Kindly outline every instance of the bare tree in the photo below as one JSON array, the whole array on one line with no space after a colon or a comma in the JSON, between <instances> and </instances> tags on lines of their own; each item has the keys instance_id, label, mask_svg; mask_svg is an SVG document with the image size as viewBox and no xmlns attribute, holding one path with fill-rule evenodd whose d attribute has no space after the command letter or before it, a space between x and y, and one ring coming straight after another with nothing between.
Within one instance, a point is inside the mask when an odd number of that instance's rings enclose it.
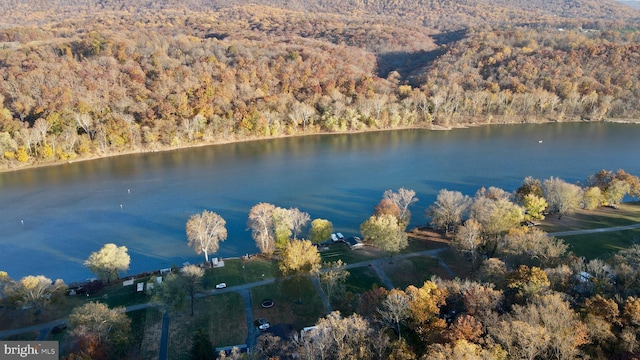
<instances>
[{"instance_id":1,"label":"bare tree","mask_svg":"<svg viewBox=\"0 0 640 360\"><path fill-rule=\"evenodd\" d=\"M53 299L56 294L64 291L67 287L62 280L58 279L55 283L50 279L42 275L36 276L28 276L24 277L19 281L15 283L10 283L5 290L9 298L15 298L25 308L29 308L33 309L37 321L40 313Z\"/></svg>"},{"instance_id":2,"label":"bare tree","mask_svg":"<svg viewBox=\"0 0 640 360\"><path fill-rule=\"evenodd\" d=\"M274 226L273 212L276 207L274 205L267 203L259 203L251 208L248 221L248 226L252 231L252 236L261 252L268 255L272 255L275 249Z\"/></svg>"},{"instance_id":3,"label":"bare tree","mask_svg":"<svg viewBox=\"0 0 640 360\"><path fill-rule=\"evenodd\" d=\"M334 262L325 262L322 266L322 268L318 274L319 281L329 300L331 300L333 296L344 282L349 275L349 273L346 269L346 265L340 259Z\"/></svg>"},{"instance_id":4,"label":"bare tree","mask_svg":"<svg viewBox=\"0 0 640 360\"><path fill-rule=\"evenodd\" d=\"M415 203L419 200L415 195L415 191L410 189L400 188L397 193L390 190L385 191L383 195L383 199L388 199L397 205L400 210L400 220L404 225L405 229L408 224L409 224L411 216L409 209L410 206Z\"/></svg>"},{"instance_id":5,"label":"bare tree","mask_svg":"<svg viewBox=\"0 0 640 360\"><path fill-rule=\"evenodd\" d=\"M218 250L220 242L226 240L227 236L226 221L216 213L205 210L200 214L195 214L190 217L186 225L186 232L189 246L194 248L197 254L204 253L206 262L209 262L208 253L214 253Z\"/></svg>"},{"instance_id":6,"label":"bare tree","mask_svg":"<svg viewBox=\"0 0 640 360\"><path fill-rule=\"evenodd\" d=\"M78 352L90 358L97 357L105 353L111 353L113 358L114 353L125 348L129 342L131 327L131 320L126 315L124 307L115 308L111 309L105 304L97 302L91 302L74 309L69 317L69 322L71 330L70 334L78 343Z\"/></svg>"},{"instance_id":7,"label":"bare tree","mask_svg":"<svg viewBox=\"0 0 640 360\"><path fill-rule=\"evenodd\" d=\"M483 240L482 236L483 232L482 224L474 219L469 219L461 226L457 230L451 243L454 248L464 253L469 254L472 264L472 268L475 263L478 247L482 245Z\"/></svg>"},{"instance_id":8,"label":"bare tree","mask_svg":"<svg viewBox=\"0 0 640 360\"><path fill-rule=\"evenodd\" d=\"M289 208L290 213L292 228L294 240L297 240L297 235L299 235L304 227L308 224L310 220L310 216L308 213L301 211L297 208Z\"/></svg>"},{"instance_id":9,"label":"bare tree","mask_svg":"<svg viewBox=\"0 0 640 360\"><path fill-rule=\"evenodd\" d=\"M391 328L398 334L398 338L402 339L401 332L401 326L411 317L410 304L410 299L404 291L397 289L392 289L388 294L382 304L382 307L378 310L380 315L380 320L382 324Z\"/></svg>"},{"instance_id":10,"label":"bare tree","mask_svg":"<svg viewBox=\"0 0 640 360\"><path fill-rule=\"evenodd\" d=\"M431 224L437 228L444 228L446 233L453 228L452 227L462 222L472 202L471 198L457 191L451 191L444 189L438 193L435 203L426 210L426 215L431 218Z\"/></svg>"}]
</instances>

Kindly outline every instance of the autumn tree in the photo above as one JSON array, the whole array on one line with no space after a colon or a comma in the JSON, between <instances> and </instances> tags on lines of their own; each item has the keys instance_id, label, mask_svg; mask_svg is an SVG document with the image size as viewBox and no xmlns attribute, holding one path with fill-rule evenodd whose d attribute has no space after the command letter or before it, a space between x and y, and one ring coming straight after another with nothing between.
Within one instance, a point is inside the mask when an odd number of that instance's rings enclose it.
<instances>
[{"instance_id":1,"label":"autumn tree","mask_svg":"<svg viewBox=\"0 0 640 360\"><path fill-rule=\"evenodd\" d=\"M131 320L127 317L124 307L114 308L110 308L105 304L97 302L90 302L79 307L75 308L69 316L70 335L77 343L77 349L75 353L95 359L118 357L126 347L130 340Z\"/></svg>"},{"instance_id":2,"label":"autumn tree","mask_svg":"<svg viewBox=\"0 0 640 360\"><path fill-rule=\"evenodd\" d=\"M426 216L431 218L431 224L436 228L442 228L447 232L451 230L454 226L463 222L467 212L472 202L471 198L457 191L451 191L444 189L438 193L435 203L426 210Z\"/></svg>"},{"instance_id":3,"label":"autumn tree","mask_svg":"<svg viewBox=\"0 0 640 360\"><path fill-rule=\"evenodd\" d=\"M361 294L358 300L358 304L357 313L367 319L371 322L380 322L380 314L378 311L382 306L383 301L385 300L389 292L385 287L374 286L372 289L368 290Z\"/></svg>"},{"instance_id":4,"label":"autumn tree","mask_svg":"<svg viewBox=\"0 0 640 360\"><path fill-rule=\"evenodd\" d=\"M543 193L542 182L538 179L534 178L528 175L523 181L521 185L515 192L515 196L518 201L521 202L524 200L525 196L530 195L540 198L543 197Z\"/></svg>"},{"instance_id":5,"label":"autumn tree","mask_svg":"<svg viewBox=\"0 0 640 360\"><path fill-rule=\"evenodd\" d=\"M416 203L419 199L415 195L415 191L410 189L400 188L397 193L391 190L386 190L383 195L383 200L387 199L397 206L400 211L398 219L401 224L403 224L403 230L407 228L405 227L410 223L411 215L409 208L412 204Z\"/></svg>"},{"instance_id":6,"label":"autumn tree","mask_svg":"<svg viewBox=\"0 0 640 360\"><path fill-rule=\"evenodd\" d=\"M425 342L429 342L434 340L434 336L446 328L446 321L440 317L440 308L446 304L448 293L445 289L441 288L435 283L431 281L426 281L421 288L410 285L406 290L406 294L409 298L410 322L411 329Z\"/></svg>"},{"instance_id":7,"label":"autumn tree","mask_svg":"<svg viewBox=\"0 0 640 360\"><path fill-rule=\"evenodd\" d=\"M256 242L256 244L262 253L270 255L275 251L275 241L273 212L276 207L274 205L266 203L259 203L251 208L248 221L248 226L252 232L252 236Z\"/></svg>"},{"instance_id":8,"label":"autumn tree","mask_svg":"<svg viewBox=\"0 0 640 360\"><path fill-rule=\"evenodd\" d=\"M194 248L195 252L198 254L204 253L205 261L209 263L209 253L215 253L219 248L219 243L225 241L227 237L226 221L219 215L214 212L205 210L200 214L195 214L190 217L186 225L186 232L189 246Z\"/></svg>"},{"instance_id":9,"label":"autumn tree","mask_svg":"<svg viewBox=\"0 0 640 360\"><path fill-rule=\"evenodd\" d=\"M543 267L551 267L556 265L564 256L569 247L561 240L549 235L545 232L536 228L523 226L510 229L502 238L498 243L496 252L500 256L508 263L514 266L523 264L531 266L535 265Z\"/></svg>"},{"instance_id":10,"label":"autumn tree","mask_svg":"<svg viewBox=\"0 0 640 360\"><path fill-rule=\"evenodd\" d=\"M479 222L482 226L486 235L495 238L512 228L520 225L524 218L524 212L521 207L504 197L493 198L482 194L476 196L471 207L471 217Z\"/></svg>"},{"instance_id":11,"label":"autumn tree","mask_svg":"<svg viewBox=\"0 0 640 360\"><path fill-rule=\"evenodd\" d=\"M588 342L588 336L586 327L580 320L577 314L560 294L551 294L535 298L530 304L524 305L514 305L513 309L511 313L514 321L519 321L536 329L537 328L541 336L539 344L543 346L542 351L546 358L565 359L574 359L582 354L580 347ZM517 336L520 334L515 333L511 336Z\"/></svg>"},{"instance_id":12,"label":"autumn tree","mask_svg":"<svg viewBox=\"0 0 640 360\"><path fill-rule=\"evenodd\" d=\"M493 345L485 347L465 339L461 339L443 344L430 344L423 359L436 360L454 360L465 359L470 360L493 359L507 359L507 352L499 345Z\"/></svg>"},{"instance_id":13,"label":"autumn tree","mask_svg":"<svg viewBox=\"0 0 640 360\"><path fill-rule=\"evenodd\" d=\"M532 268L525 265L521 265L508 275L507 282L508 282L507 287L517 292L518 295L526 299L543 292L549 288L550 283L546 274L543 269L533 266Z\"/></svg>"},{"instance_id":14,"label":"autumn tree","mask_svg":"<svg viewBox=\"0 0 640 360\"><path fill-rule=\"evenodd\" d=\"M602 205L603 201L603 196L601 191L599 187L594 186L588 188L584 191L583 202L583 207L587 210L593 210Z\"/></svg>"},{"instance_id":15,"label":"autumn tree","mask_svg":"<svg viewBox=\"0 0 640 360\"><path fill-rule=\"evenodd\" d=\"M543 189L544 195L549 205L551 212L558 214L559 220L563 215L572 213L576 210L580 208L583 197L583 191L579 186L567 183L562 179L551 177L543 182Z\"/></svg>"},{"instance_id":16,"label":"autumn tree","mask_svg":"<svg viewBox=\"0 0 640 360\"><path fill-rule=\"evenodd\" d=\"M385 198L380 201L374 208L374 215L378 215L377 216L385 214L390 215L394 217L399 220L401 215L401 210L396 203L393 202L393 200Z\"/></svg>"},{"instance_id":17,"label":"autumn tree","mask_svg":"<svg viewBox=\"0 0 640 360\"><path fill-rule=\"evenodd\" d=\"M88 267L90 271L97 275L100 279L108 282L119 277L119 273L128 270L130 262L130 257L128 254L128 249L124 246L118 247L112 243L107 243L99 251L91 253L88 259L83 264Z\"/></svg>"},{"instance_id":18,"label":"autumn tree","mask_svg":"<svg viewBox=\"0 0 640 360\"><path fill-rule=\"evenodd\" d=\"M525 210L525 220L533 221L534 220L543 220L545 217L544 213L548 206L547 201L543 197L532 194L526 194L522 200L522 205Z\"/></svg>"},{"instance_id":19,"label":"autumn tree","mask_svg":"<svg viewBox=\"0 0 640 360\"><path fill-rule=\"evenodd\" d=\"M317 248L308 240L293 240L286 246L280 257L279 266L281 272L285 275L293 274L304 275L315 273L320 269L321 261Z\"/></svg>"},{"instance_id":20,"label":"autumn tree","mask_svg":"<svg viewBox=\"0 0 640 360\"><path fill-rule=\"evenodd\" d=\"M377 216L373 215L359 227L364 238L383 251L392 254L394 254L405 248L408 244L407 235L398 223L397 219L390 215L383 215Z\"/></svg>"},{"instance_id":21,"label":"autumn tree","mask_svg":"<svg viewBox=\"0 0 640 360\"><path fill-rule=\"evenodd\" d=\"M333 227L332 223L328 220L324 219L314 219L311 223L311 228L309 232L309 240L316 244L323 242L330 238L330 234L333 233Z\"/></svg>"},{"instance_id":22,"label":"autumn tree","mask_svg":"<svg viewBox=\"0 0 640 360\"><path fill-rule=\"evenodd\" d=\"M24 277L17 282L8 284L5 289L6 295L9 299L14 300L19 304L25 308L33 309L37 321L40 314L44 308L63 294L67 287L60 278L54 282L50 279L42 275L36 276L28 276Z\"/></svg>"}]
</instances>

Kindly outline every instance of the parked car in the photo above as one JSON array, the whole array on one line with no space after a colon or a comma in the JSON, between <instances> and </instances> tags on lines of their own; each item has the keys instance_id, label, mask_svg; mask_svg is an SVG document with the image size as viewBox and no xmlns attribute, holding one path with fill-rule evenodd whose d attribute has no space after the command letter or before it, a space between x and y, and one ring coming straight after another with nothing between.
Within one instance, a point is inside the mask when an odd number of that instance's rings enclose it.
<instances>
[{"instance_id":1,"label":"parked car","mask_svg":"<svg viewBox=\"0 0 640 360\"><path fill-rule=\"evenodd\" d=\"M262 331L264 331L268 329L269 329L270 325L269 323L264 323L266 324L261 324L258 328Z\"/></svg>"},{"instance_id":2,"label":"parked car","mask_svg":"<svg viewBox=\"0 0 640 360\"><path fill-rule=\"evenodd\" d=\"M334 242L338 242L339 240L337 234L333 233L331 235L331 240Z\"/></svg>"},{"instance_id":3,"label":"parked car","mask_svg":"<svg viewBox=\"0 0 640 360\"><path fill-rule=\"evenodd\" d=\"M338 232L337 234L336 232L336 235L339 241L344 241L345 238L344 237L342 233Z\"/></svg>"},{"instance_id":4,"label":"parked car","mask_svg":"<svg viewBox=\"0 0 640 360\"><path fill-rule=\"evenodd\" d=\"M216 289L223 289L227 287L227 284L223 282L224 283L220 283L216 285Z\"/></svg>"}]
</instances>

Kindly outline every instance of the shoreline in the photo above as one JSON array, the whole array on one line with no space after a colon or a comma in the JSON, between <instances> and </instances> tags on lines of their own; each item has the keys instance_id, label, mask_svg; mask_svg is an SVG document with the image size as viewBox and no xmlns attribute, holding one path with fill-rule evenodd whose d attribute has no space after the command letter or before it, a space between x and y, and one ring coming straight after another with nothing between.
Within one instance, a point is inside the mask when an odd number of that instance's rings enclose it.
<instances>
[{"instance_id":1,"label":"shoreline","mask_svg":"<svg viewBox=\"0 0 640 360\"><path fill-rule=\"evenodd\" d=\"M400 127L328 132L324 131L272 136L237 138L233 136L229 139L218 139L209 141L178 146L168 146L151 149L128 150L123 152L100 155L95 155L69 160L60 160L44 163L34 163L16 167L0 168L0 173L6 173L32 169L57 166L79 162L83 162L121 156L161 152L168 152L177 150L201 147L258 141L320 135L339 135L404 130L421 129L433 131L450 131L450 130L484 126L499 125L545 124L556 123L593 122L588 120L578 119L560 121L549 119L538 119L538 121L526 122L521 121L484 122L472 122L460 123L449 126L436 125L410 126L404 126ZM640 120L622 119L608 119L594 122L628 124L640 124Z\"/></svg>"}]
</instances>

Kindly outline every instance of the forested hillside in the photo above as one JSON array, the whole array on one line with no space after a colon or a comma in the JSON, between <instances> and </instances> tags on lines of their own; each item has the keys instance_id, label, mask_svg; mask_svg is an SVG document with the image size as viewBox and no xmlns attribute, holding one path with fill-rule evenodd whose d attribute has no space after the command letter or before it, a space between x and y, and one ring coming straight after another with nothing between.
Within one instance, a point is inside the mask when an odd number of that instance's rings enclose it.
<instances>
[{"instance_id":1,"label":"forested hillside","mask_svg":"<svg viewBox=\"0 0 640 360\"><path fill-rule=\"evenodd\" d=\"M345 1L267 1L255 6L241 1L45 1L0 0L0 163L3 169L126 152L152 150L257 137L404 127L486 123L588 120L635 120L639 113L639 12L616 2L578 1Z\"/></svg>"}]
</instances>

